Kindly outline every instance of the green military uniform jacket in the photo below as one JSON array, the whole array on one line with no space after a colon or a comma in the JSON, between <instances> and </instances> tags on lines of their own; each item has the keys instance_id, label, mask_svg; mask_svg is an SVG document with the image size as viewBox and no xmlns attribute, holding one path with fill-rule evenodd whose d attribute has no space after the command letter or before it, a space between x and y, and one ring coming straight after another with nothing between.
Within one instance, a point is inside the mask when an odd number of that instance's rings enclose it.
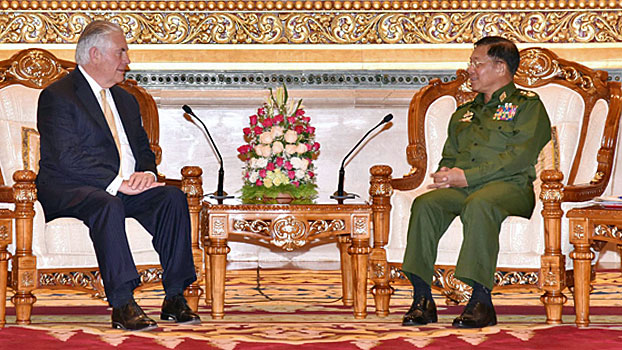
<instances>
[{"instance_id":1,"label":"green military uniform jacket","mask_svg":"<svg viewBox=\"0 0 622 350\"><path fill-rule=\"evenodd\" d=\"M439 167L463 168L469 187L477 187L495 180L513 181L523 184L531 184L536 176L534 166L540 151L550 139L550 122L543 104L535 93L516 88L513 82L494 92L488 103L484 103L484 94L478 94L474 100L458 107L451 118L448 129L448 138L444 146Z\"/></svg>"}]
</instances>

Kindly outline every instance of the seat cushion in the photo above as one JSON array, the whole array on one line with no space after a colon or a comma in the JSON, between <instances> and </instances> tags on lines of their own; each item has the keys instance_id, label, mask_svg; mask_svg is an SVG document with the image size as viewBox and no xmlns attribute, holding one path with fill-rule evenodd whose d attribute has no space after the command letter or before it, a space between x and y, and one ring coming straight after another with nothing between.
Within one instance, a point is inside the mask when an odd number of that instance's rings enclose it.
<instances>
[{"instance_id":1,"label":"seat cushion","mask_svg":"<svg viewBox=\"0 0 622 350\"><path fill-rule=\"evenodd\" d=\"M33 243L33 253L37 258L37 269L62 268L69 268L98 267L92 243L90 239L88 227L79 220L74 218L59 218L45 224L41 205L37 202L35 208L35 219ZM152 237L134 218L127 218L126 223L126 230L129 243L136 265L159 265L159 260L151 242Z\"/></svg>"}]
</instances>

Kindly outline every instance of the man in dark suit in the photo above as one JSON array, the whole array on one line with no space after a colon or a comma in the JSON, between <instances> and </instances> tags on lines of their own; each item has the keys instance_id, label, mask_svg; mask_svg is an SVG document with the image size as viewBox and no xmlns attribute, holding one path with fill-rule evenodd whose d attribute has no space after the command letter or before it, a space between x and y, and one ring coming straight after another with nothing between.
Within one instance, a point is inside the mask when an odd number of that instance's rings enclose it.
<instances>
[{"instance_id":1,"label":"man in dark suit","mask_svg":"<svg viewBox=\"0 0 622 350\"><path fill-rule=\"evenodd\" d=\"M143 128L138 104L134 97L116 84L122 82L129 62L128 49L123 31L118 25L103 21L94 21L87 26L79 39L76 49L77 68L68 75L43 90L38 101L37 127L40 133L40 169L37 179L38 198L42 204L47 222L59 217L74 217L83 221L89 228L109 304L113 307L112 328L132 330L147 330L157 327L156 322L147 316L133 298L133 291L140 282L127 240L125 229L125 217L135 218L153 237L152 243L159 256L163 271L162 279L166 296L162 306L161 319L185 323L199 323L201 318L188 307L183 294L184 289L196 280L190 240L190 222L186 197L179 189L157 182L155 157L150 149L147 135Z\"/></svg>"}]
</instances>

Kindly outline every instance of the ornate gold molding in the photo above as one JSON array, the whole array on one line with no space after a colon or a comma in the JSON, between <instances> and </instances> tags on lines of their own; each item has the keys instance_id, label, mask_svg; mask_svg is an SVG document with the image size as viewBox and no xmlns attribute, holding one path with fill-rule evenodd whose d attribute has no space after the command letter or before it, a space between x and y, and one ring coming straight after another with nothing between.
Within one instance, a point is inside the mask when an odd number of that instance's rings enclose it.
<instances>
[{"instance_id":1,"label":"ornate gold molding","mask_svg":"<svg viewBox=\"0 0 622 350\"><path fill-rule=\"evenodd\" d=\"M470 1L461 0L401 1L76 1L14 1L2 0L0 4L0 29L0 43L75 43L86 24L95 19L107 19L118 23L126 30L129 42L133 44L423 44L443 43L448 44L470 43L483 36L500 34L517 42L530 43L613 43L622 41L622 12L621 1L567 0L492 0Z\"/></svg>"}]
</instances>

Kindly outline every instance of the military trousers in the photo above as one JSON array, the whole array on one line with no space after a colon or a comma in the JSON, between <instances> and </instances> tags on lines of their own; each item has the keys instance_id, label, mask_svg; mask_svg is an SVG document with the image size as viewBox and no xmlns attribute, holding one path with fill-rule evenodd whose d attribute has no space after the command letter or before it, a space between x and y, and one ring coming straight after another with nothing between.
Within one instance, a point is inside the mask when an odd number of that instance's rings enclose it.
<instances>
[{"instance_id":1,"label":"military trousers","mask_svg":"<svg viewBox=\"0 0 622 350\"><path fill-rule=\"evenodd\" d=\"M508 216L530 217L536 204L532 184L520 185L514 182L495 181L475 188L445 188L432 190L417 197L412 205L408 233L407 243L402 270L415 274L431 285L433 277L438 245L440 239L454 219L459 216L463 226L463 239L455 271L455 277L471 286L476 282L490 289L493 287L499 247L499 233L502 222Z\"/></svg>"}]
</instances>

